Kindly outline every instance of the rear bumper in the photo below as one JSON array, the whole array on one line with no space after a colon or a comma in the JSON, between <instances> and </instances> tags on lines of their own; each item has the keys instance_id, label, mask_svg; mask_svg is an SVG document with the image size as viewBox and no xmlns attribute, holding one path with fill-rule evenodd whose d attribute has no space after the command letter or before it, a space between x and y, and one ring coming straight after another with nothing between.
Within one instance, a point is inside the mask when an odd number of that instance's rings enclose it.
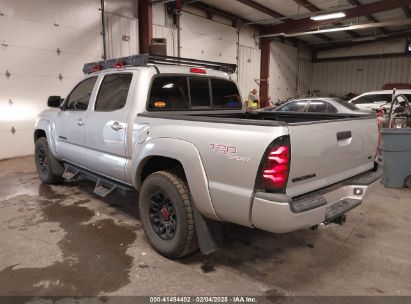
<instances>
[{"instance_id":1,"label":"rear bumper","mask_svg":"<svg viewBox=\"0 0 411 304\"><path fill-rule=\"evenodd\" d=\"M251 218L253 226L257 228L276 233L282 233L294 231L299 229L314 226L326 222L330 222L356 207L363 201L380 181L382 174L382 169L366 172L336 184L318 190L303 196L292 198L284 194L280 194L257 192L254 198L253 203Z\"/></svg>"}]
</instances>

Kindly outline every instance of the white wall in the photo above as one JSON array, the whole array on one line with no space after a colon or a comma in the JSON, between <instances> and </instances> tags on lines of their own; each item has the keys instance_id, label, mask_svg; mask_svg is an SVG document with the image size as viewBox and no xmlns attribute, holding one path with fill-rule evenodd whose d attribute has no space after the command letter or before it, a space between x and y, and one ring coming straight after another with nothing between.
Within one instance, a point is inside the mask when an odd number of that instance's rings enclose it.
<instances>
[{"instance_id":1,"label":"white wall","mask_svg":"<svg viewBox=\"0 0 411 304\"><path fill-rule=\"evenodd\" d=\"M298 52L297 57L297 63L298 67L297 76L297 96L300 97L308 96L312 94L312 88L313 66L311 52L309 49L303 48L298 48L297 51Z\"/></svg>"},{"instance_id":2,"label":"white wall","mask_svg":"<svg viewBox=\"0 0 411 304\"><path fill-rule=\"evenodd\" d=\"M258 88L256 81L260 76L260 56L261 52L259 48L258 43L254 38L257 33L252 28L245 26L238 30L229 25L231 23L221 18L214 20L207 19L203 13L190 9L190 13L186 11L182 12L180 22L181 32L180 51L182 57L230 63L234 63L238 65L237 74L232 75L233 80L236 80L242 94L244 100L247 96L248 92L254 88ZM167 47L170 48L169 42L173 35L176 40L177 36L176 31L169 28L156 25L155 30L163 33L162 37L167 39ZM162 35L155 34L157 37ZM177 47L175 39L175 48ZM170 53L168 48L168 55Z\"/></svg>"},{"instance_id":3,"label":"white wall","mask_svg":"<svg viewBox=\"0 0 411 304\"><path fill-rule=\"evenodd\" d=\"M173 26L171 21L167 15L164 4L153 4L152 8L153 28L153 38L165 38L167 42L167 56L178 56L177 41L177 27Z\"/></svg>"},{"instance_id":4,"label":"white wall","mask_svg":"<svg viewBox=\"0 0 411 304\"><path fill-rule=\"evenodd\" d=\"M325 59L338 58L360 56L373 55L396 54L404 53L406 42L406 38L397 38L383 41L373 42L368 43L349 47L339 48L338 49L321 51L317 53L317 59Z\"/></svg>"},{"instance_id":5,"label":"white wall","mask_svg":"<svg viewBox=\"0 0 411 304\"><path fill-rule=\"evenodd\" d=\"M297 48L281 43L273 41L271 44L270 60L269 79L269 95L272 101L283 100L290 97L294 97L297 91Z\"/></svg>"},{"instance_id":6,"label":"white wall","mask_svg":"<svg viewBox=\"0 0 411 304\"><path fill-rule=\"evenodd\" d=\"M374 90L380 90L385 83L411 83L411 57L402 57L400 58L386 58L364 59L358 59L328 62L322 62L314 63L312 90L319 90L320 95L330 95L343 96L351 92L357 94Z\"/></svg>"},{"instance_id":7,"label":"white wall","mask_svg":"<svg viewBox=\"0 0 411 304\"><path fill-rule=\"evenodd\" d=\"M366 44L332 50L321 51L317 55L317 59L328 59L327 61L321 62L317 62L313 64L313 79L311 88L324 96L328 95L343 96L349 93L359 94L365 92L375 90L380 90L384 84L391 83L411 83L411 57L383 58L364 58L352 59L343 57L375 55L400 54L404 54L406 42L404 38L399 38L382 41L366 43Z\"/></svg>"},{"instance_id":8,"label":"white wall","mask_svg":"<svg viewBox=\"0 0 411 304\"><path fill-rule=\"evenodd\" d=\"M124 56L134 55L139 53L138 24L138 19L137 1L125 0L105 0L105 16L107 51L107 58L116 58Z\"/></svg>"},{"instance_id":9,"label":"white wall","mask_svg":"<svg viewBox=\"0 0 411 304\"><path fill-rule=\"evenodd\" d=\"M237 55L237 32L235 28L204 18L188 13L182 11L180 19L181 33L181 57L230 63L237 63L236 57Z\"/></svg>"},{"instance_id":10,"label":"white wall","mask_svg":"<svg viewBox=\"0 0 411 304\"><path fill-rule=\"evenodd\" d=\"M253 39L255 34L256 36L256 31L249 27L244 27L240 28L239 36L238 59L238 75L237 80L243 99L246 100L250 91L254 89L259 89L260 70L260 66L261 50L259 49L258 40Z\"/></svg>"},{"instance_id":11,"label":"white wall","mask_svg":"<svg viewBox=\"0 0 411 304\"><path fill-rule=\"evenodd\" d=\"M65 95L82 76L82 67L85 62L100 60L102 55L101 24L101 15L99 11L99 1L27 0L2 0L1 10L4 15L0 17L0 41L4 44L0 48L0 159L31 154L33 153L33 128L36 115L45 108L48 95ZM5 76L7 70L11 74L9 78ZM10 132L14 127L15 133ZM61 53L57 55L57 48ZM58 79L61 73L62 79Z\"/></svg>"},{"instance_id":12,"label":"white wall","mask_svg":"<svg viewBox=\"0 0 411 304\"><path fill-rule=\"evenodd\" d=\"M103 48L100 5L100 0L1 0L0 31L0 65L0 150L0 159L33 154L33 128L36 115L45 108L48 95L59 95L64 97L83 76L82 69L84 63L101 60L103 53ZM126 0L106 0L107 42L108 57L118 57L138 53L138 37L136 1ZM5 75L7 70L10 74L9 79ZM10 132L14 129L15 133Z\"/></svg>"}]
</instances>

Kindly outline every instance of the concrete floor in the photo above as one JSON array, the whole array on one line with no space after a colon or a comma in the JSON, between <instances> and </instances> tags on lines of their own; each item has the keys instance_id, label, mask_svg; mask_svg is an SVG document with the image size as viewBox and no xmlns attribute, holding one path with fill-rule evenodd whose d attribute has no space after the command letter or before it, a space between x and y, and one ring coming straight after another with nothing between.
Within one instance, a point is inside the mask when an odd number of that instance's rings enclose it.
<instances>
[{"instance_id":1,"label":"concrete floor","mask_svg":"<svg viewBox=\"0 0 411 304\"><path fill-rule=\"evenodd\" d=\"M36 174L32 157L0 161L0 295L60 296L93 295L322 295L411 295L411 190L386 189L381 185L361 206L350 213L344 226L333 225L322 231L302 230L294 233L278 235L232 225L226 227L227 240L224 248L212 256L203 256L198 252L179 261L170 261L155 253L146 242L137 211L137 193L116 193L103 200L93 194L93 184L86 181L50 187L41 183Z\"/></svg>"}]
</instances>

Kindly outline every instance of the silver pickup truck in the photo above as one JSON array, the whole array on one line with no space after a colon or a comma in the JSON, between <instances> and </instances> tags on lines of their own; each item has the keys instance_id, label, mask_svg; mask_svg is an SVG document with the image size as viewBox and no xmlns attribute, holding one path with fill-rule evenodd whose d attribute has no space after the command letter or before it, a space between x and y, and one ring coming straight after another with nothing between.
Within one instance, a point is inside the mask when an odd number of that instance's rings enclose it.
<instances>
[{"instance_id":1,"label":"silver pickup truck","mask_svg":"<svg viewBox=\"0 0 411 304\"><path fill-rule=\"evenodd\" d=\"M374 162L377 146L378 131L376 117L368 114L323 114L309 113L245 112L237 86L229 77L235 66L211 62L139 55L120 59L86 64L84 68L85 78L79 82L64 100L58 96L49 96L48 108L37 117L34 134L36 167L41 180L46 183L55 183L81 175L96 181L95 193L104 197L116 188L133 189L139 191L139 210L144 230L151 245L161 254L170 258L180 258L199 247L205 255L219 248L219 222L229 222L277 233L283 233L330 223L343 223L346 212L360 204L382 175Z\"/></svg>"}]
</instances>

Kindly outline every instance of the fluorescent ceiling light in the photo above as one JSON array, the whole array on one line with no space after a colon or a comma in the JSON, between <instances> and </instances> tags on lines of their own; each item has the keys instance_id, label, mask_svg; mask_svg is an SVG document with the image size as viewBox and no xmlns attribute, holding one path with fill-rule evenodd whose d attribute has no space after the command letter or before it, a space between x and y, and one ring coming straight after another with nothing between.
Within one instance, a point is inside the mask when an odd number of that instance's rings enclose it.
<instances>
[{"instance_id":1,"label":"fluorescent ceiling light","mask_svg":"<svg viewBox=\"0 0 411 304\"><path fill-rule=\"evenodd\" d=\"M332 19L342 18L346 16L345 13L341 12L335 12L337 13L333 13L318 15L310 17L310 19L314 20L315 21L327 20Z\"/></svg>"}]
</instances>

